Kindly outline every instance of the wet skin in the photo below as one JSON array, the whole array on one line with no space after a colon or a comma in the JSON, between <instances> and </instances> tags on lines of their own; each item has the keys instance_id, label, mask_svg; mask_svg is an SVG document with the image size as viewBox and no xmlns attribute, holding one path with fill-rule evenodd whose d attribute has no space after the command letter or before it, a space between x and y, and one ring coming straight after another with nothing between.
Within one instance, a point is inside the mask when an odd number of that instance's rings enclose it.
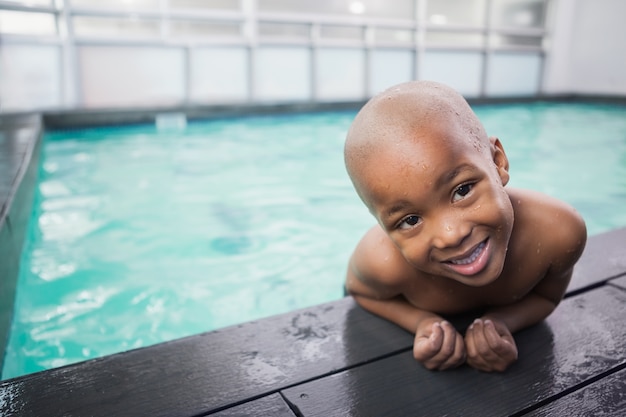
<instances>
[{"instance_id":1,"label":"wet skin","mask_svg":"<svg viewBox=\"0 0 626 417\"><path fill-rule=\"evenodd\" d=\"M367 184L364 188L372 212L386 233L408 263L417 270L433 276L446 277L469 286L483 286L494 281L502 270L513 223L513 208L503 185L508 181L508 163L500 142L494 138L490 142L491 149L481 152L474 150L471 145L450 135L462 135L455 129L429 129L423 133L425 140L406 140L391 150L380 153L380 161L365 172L361 180ZM396 175L399 170L403 175Z\"/></svg>"},{"instance_id":2,"label":"wet skin","mask_svg":"<svg viewBox=\"0 0 626 417\"><path fill-rule=\"evenodd\" d=\"M583 221L572 208L545 195L525 190L504 189L509 179L507 158L500 142L497 138L469 140L466 130L452 119L441 116L418 129L401 129L361 163L351 166L351 176L358 193L379 223L367 232L355 250L348 269L346 287L361 306L415 333L414 356L429 369L448 369L465 363L484 371L503 371L518 358L512 333L538 322L552 312L564 294L575 263L583 249L586 235ZM479 308L488 309L462 336L440 316L470 311Z\"/></svg>"}]
</instances>

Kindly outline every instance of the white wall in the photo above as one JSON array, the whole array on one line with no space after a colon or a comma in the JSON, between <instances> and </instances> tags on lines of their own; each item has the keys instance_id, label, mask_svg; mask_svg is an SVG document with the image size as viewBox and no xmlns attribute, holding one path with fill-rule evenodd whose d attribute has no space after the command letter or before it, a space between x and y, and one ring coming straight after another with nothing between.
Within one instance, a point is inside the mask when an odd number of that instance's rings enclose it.
<instances>
[{"instance_id":1,"label":"white wall","mask_svg":"<svg viewBox=\"0 0 626 417\"><path fill-rule=\"evenodd\" d=\"M185 94L184 76L185 72L184 50L178 48L93 46L79 48L79 58L81 78L81 90L83 94L83 105L87 107L105 107L143 105L161 106L181 104L184 100Z\"/></svg>"},{"instance_id":2,"label":"white wall","mask_svg":"<svg viewBox=\"0 0 626 417\"><path fill-rule=\"evenodd\" d=\"M558 9L554 16L554 31L552 37L552 43L544 77L543 92L549 94L570 93L604 95L626 95L626 26L624 22L626 15L626 0L559 0L557 5Z\"/></svg>"},{"instance_id":3,"label":"white wall","mask_svg":"<svg viewBox=\"0 0 626 417\"><path fill-rule=\"evenodd\" d=\"M354 100L364 99L365 81L365 52L363 49L349 48L321 48L317 51L316 66L316 99L322 101L331 101Z\"/></svg>"},{"instance_id":4,"label":"white wall","mask_svg":"<svg viewBox=\"0 0 626 417\"><path fill-rule=\"evenodd\" d=\"M59 47L55 45L3 45L0 38L0 110L29 110L35 102L39 108L47 108L62 106L61 93L62 89L61 52Z\"/></svg>"},{"instance_id":5,"label":"white wall","mask_svg":"<svg viewBox=\"0 0 626 417\"><path fill-rule=\"evenodd\" d=\"M311 54L310 49L303 47L260 47L256 52L254 61L253 86L253 99L260 102L299 101L305 101L311 99L310 82L311 78L310 69Z\"/></svg>"},{"instance_id":6,"label":"white wall","mask_svg":"<svg viewBox=\"0 0 626 417\"><path fill-rule=\"evenodd\" d=\"M249 95L249 81L247 73L249 66L249 56L247 48L241 47L216 47L212 48L196 48L191 51L190 66L190 100L195 103L220 103L242 102L246 101Z\"/></svg>"},{"instance_id":7,"label":"white wall","mask_svg":"<svg viewBox=\"0 0 626 417\"><path fill-rule=\"evenodd\" d=\"M489 68L486 89L487 96L523 96L534 95L538 93L541 68L541 56L537 53L505 53L499 52L493 54L489 62Z\"/></svg>"},{"instance_id":8,"label":"white wall","mask_svg":"<svg viewBox=\"0 0 626 417\"><path fill-rule=\"evenodd\" d=\"M466 97L478 97L481 93L482 72L484 63L484 54L480 52L430 51L426 51L422 60L422 67L420 70L420 78L430 80L441 82L454 88Z\"/></svg>"}]
</instances>

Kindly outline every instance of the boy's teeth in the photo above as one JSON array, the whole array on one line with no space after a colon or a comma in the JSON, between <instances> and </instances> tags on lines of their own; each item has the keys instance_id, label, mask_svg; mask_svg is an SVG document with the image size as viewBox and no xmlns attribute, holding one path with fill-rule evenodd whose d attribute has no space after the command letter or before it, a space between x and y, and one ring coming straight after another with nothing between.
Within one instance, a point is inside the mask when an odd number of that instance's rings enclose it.
<instances>
[{"instance_id":1,"label":"boy's teeth","mask_svg":"<svg viewBox=\"0 0 626 417\"><path fill-rule=\"evenodd\" d=\"M453 260L449 262L458 265L464 265L469 264L475 261L485 246L485 242L481 242L472 253L471 255L466 258L457 260Z\"/></svg>"}]
</instances>

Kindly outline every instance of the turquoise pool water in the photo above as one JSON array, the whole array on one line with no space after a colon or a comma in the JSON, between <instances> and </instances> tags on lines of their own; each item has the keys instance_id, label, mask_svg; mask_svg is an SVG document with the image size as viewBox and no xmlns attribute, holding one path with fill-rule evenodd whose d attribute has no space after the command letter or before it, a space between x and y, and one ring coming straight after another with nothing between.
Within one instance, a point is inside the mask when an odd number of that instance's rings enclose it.
<instances>
[{"instance_id":1,"label":"turquoise pool water","mask_svg":"<svg viewBox=\"0 0 626 417\"><path fill-rule=\"evenodd\" d=\"M183 131L159 131L153 126L118 127L48 133L44 139L35 208L21 266L14 320L3 371L3 379L202 332L336 299L342 296L342 282L347 259L360 236L374 222L357 197L344 170L342 152L345 133L355 112L237 118L193 123ZM538 103L520 105L474 106L490 135L500 136L511 163L511 186L536 189L570 202L585 216L591 235L626 224L626 106L608 105Z\"/></svg>"}]
</instances>

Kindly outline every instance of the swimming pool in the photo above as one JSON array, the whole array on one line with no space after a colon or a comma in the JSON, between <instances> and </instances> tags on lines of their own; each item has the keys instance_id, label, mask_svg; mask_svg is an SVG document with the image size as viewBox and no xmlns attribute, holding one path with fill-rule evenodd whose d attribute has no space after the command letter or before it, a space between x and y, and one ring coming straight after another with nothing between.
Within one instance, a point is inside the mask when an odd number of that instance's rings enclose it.
<instances>
[{"instance_id":1,"label":"swimming pool","mask_svg":"<svg viewBox=\"0 0 626 417\"><path fill-rule=\"evenodd\" d=\"M342 297L344 267L354 244L373 221L353 191L343 166L342 149L345 132L356 112L342 112L238 118L192 123L183 131L159 131L153 126L118 127L47 133L42 148L41 173L28 240L23 255L15 315L3 371L3 379L256 319ZM473 106L490 134L500 136L511 163L511 186L526 187L549 193L574 205L585 216L591 234L626 225L626 106L610 105L537 103Z\"/></svg>"}]
</instances>

